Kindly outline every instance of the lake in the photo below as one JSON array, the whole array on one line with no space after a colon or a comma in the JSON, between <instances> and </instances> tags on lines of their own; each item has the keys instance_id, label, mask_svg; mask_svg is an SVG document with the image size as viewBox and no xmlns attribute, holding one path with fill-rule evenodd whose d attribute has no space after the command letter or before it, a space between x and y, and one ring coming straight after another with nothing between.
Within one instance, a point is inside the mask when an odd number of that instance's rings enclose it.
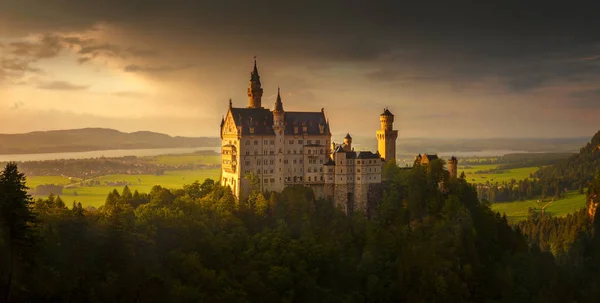
<instances>
[{"instance_id":1,"label":"lake","mask_svg":"<svg viewBox=\"0 0 600 303\"><path fill-rule=\"evenodd\" d=\"M0 155L0 162L17 161L15 162L30 161L56 160L61 159L83 159L88 158L111 157L136 156L138 157L164 155L165 154L185 154L200 151L211 151L220 152L220 146L215 147L180 148L137 149L117 150L104 150L96 151L74 152L47 153L31 154L20 154Z\"/></svg>"},{"instance_id":2,"label":"lake","mask_svg":"<svg viewBox=\"0 0 600 303\"><path fill-rule=\"evenodd\" d=\"M183 154L192 153L198 151L205 151L209 150L217 152L220 152L220 147L215 147L179 148L137 149L133 149L121 150L122 149L78 152L45 153L33 154L22 154L0 155L0 162L17 161L17 162L28 161L38 161L64 159L83 159L88 158L111 157L136 156L138 157L149 156L154 156L168 154ZM441 152L437 154L444 158L448 158L452 156L461 157L479 157L500 156L511 153L530 153L526 151L512 150L485 150L481 151L471 151ZM405 158L406 154L399 151L399 158ZM359 146L356 150L362 150ZM411 160L416 154L410 157Z\"/></svg>"}]
</instances>

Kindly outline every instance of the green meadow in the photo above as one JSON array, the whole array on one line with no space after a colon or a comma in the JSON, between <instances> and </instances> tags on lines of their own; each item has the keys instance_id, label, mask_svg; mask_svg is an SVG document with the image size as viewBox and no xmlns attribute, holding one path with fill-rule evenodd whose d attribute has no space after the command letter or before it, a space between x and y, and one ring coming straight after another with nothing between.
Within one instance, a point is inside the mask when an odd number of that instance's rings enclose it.
<instances>
[{"instance_id":1,"label":"green meadow","mask_svg":"<svg viewBox=\"0 0 600 303\"><path fill-rule=\"evenodd\" d=\"M506 214L507 218L510 222L515 222L527 219L529 207L534 208L541 212L542 207L547 204L551 200L547 199L543 202L537 202L537 199L530 200L498 203L491 204L493 210L502 214ZM553 216L561 217L579 210L580 209L585 207L586 203L586 198L585 194L578 194L577 191L567 191L563 197L556 200L551 204L545 208L545 214Z\"/></svg>"},{"instance_id":2,"label":"green meadow","mask_svg":"<svg viewBox=\"0 0 600 303\"><path fill-rule=\"evenodd\" d=\"M89 206L98 207L104 204L106 198L109 192L116 188L120 193L124 186L115 186L105 185L104 182L112 182L125 181L131 183L129 186L132 191L137 190L141 193L148 193L156 184L166 188L180 188L185 184L190 184L197 180L201 182L208 178L217 179L220 173L220 169L208 169L206 170L188 170L166 171L164 175L111 175L94 178L94 180L99 180L102 185L94 186L81 186L77 183L68 187L64 188L61 197L67 205L71 205L74 201L79 202L85 207ZM50 183L59 184L68 184L68 182L58 183L62 177L48 176L31 176L27 178L27 185L32 188L38 185ZM44 198L42 196L35 198Z\"/></svg>"},{"instance_id":3,"label":"green meadow","mask_svg":"<svg viewBox=\"0 0 600 303\"><path fill-rule=\"evenodd\" d=\"M186 184L190 184L196 181L203 182L206 178L218 179L220 171L217 167L213 169L179 170L170 170L159 176L150 174L134 175L118 174L96 177L92 179L100 182L100 185L90 186L80 186L80 179L70 179L60 176L27 176L27 186L31 188L35 188L39 185L47 184L64 185L63 192L60 196L69 206L74 202L79 202L85 207L89 206L98 207L103 205L109 192L116 188L120 193L125 185L109 185L104 182L127 182L132 192L136 190L141 193L148 193L156 184L166 188L180 188ZM216 154L194 153L192 154L170 155L164 155L148 157L150 160L160 164L171 165L178 165L199 164L212 165L220 163L220 157ZM34 198L42 198L46 196L37 196Z\"/></svg>"},{"instance_id":4,"label":"green meadow","mask_svg":"<svg viewBox=\"0 0 600 303\"><path fill-rule=\"evenodd\" d=\"M151 157L154 161L160 164L171 165L201 164L209 165L220 164L221 159L219 155L193 154L184 154L180 155L162 155Z\"/></svg>"},{"instance_id":5,"label":"green meadow","mask_svg":"<svg viewBox=\"0 0 600 303\"><path fill-rule=\"evenodd\" d=\"M468 167L470 168L460 167L458 169L458 175L464 172L466 176L468 182L477 184L480 183L486 183L486 181L493 183L497 182L500 183L513 179L517 180L522 180L526 178L530 178L530 174L531 174L538 170L538 167L529 167L508 169L500 171L500 172L484 174L476 174L477 171L496 169L499 165L493 164L491 165L473 165Z\"/></svg>"}]
</instances>

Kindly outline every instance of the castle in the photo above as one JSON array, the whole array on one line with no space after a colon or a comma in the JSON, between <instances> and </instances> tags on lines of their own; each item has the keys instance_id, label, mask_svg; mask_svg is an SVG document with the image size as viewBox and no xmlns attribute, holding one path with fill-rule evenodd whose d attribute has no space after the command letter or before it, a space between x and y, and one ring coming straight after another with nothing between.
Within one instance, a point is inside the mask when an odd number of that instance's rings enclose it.
<instances>
[{"instance_id":1,"label":"castle","mask_svg":"<svg viewBox=\"0 0 600 303\"><path fill-rule=\"evenodd\" d=\"M266 109L262 105L263 90L255 59L247 91L248 106L244 108L234 107L230 98L228 112L221 121L222 156L221 185L231 187L233 194L241 200L249 196L251 184L249 176L256 176L261 191L282 191L286 186L300 185L312 188L316 196L329 199L346 212L358 211L367 212L368 202L377 198L377 185L381 184L383 165L387 162L396 160L396 142L398 131L393 129L394 115L386 108L380 116L381 129L377 131L378 149L375 153L367 151L353 151L351 135L347 134L342 144L332 143L330 124L323 109L316 112L285 111L279 88L273 110Z\"/></svg>"}]
</instances>

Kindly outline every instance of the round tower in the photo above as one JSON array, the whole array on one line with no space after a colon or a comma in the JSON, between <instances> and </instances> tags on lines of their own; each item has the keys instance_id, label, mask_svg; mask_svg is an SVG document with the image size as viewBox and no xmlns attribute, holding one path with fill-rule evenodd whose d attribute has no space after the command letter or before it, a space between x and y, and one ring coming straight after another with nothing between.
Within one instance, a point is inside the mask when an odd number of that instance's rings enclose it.
<instances>
[{"instance_id":1,"label":"round tower","mask_svg":"<svg viewBox=\"0 0 600 303\"><path fill-rule=\"evenodd\" d=\"M247 91L248 97L248 108L262 108L261 101L263 93L263 90L261 86L260 78L257 67L256 60L256 56L255 58L253 71L251 72L249 86Z\"/></svg>"},{"instance_id":2,"label":"round tower","mask_svg":"<svg viewBox=\"0 0 600 303\"><path fill-rule=\"evenodd\" d=\"M348 132L344 139L344 142L345 150L350 151L352 150L352 137L351 137Z\"/></svg>"},{"instance_id":3,"label":"round tower","mask_svg":"<svg viewBox=\"0 0 600 303\"><path fill-rule=\"evenodd\" d=\"M376 132L378 143L378 151L382 158L387 162L396 160L396 142L398 131L393 129L394 115L390 112L388 108L385 108L383 113L380 115L381 129Z\"/></svg>"},{"instance_id":4,"label":"round tower","mask_svg":"<svg viewBox=\"0 0 600 303\"><path fill-rule=\"evenodd\" d=\"M448 161L447 163L448 165L448 171L451 178L457 178L457 167L458 161L456 157L452 156Z\"/></svg>"},{"instance_id":5,"label":"round tower","mask_svg":"<svg viewBox=\"0 0 600 303\"><path fill-rule=\"evenodd\" d=\"M381 129L382 130L388 131L392 131L393 128L394 116L389 110L388 108L385 108L383 113L380 115Z\"/></svg>"}]
</instances>

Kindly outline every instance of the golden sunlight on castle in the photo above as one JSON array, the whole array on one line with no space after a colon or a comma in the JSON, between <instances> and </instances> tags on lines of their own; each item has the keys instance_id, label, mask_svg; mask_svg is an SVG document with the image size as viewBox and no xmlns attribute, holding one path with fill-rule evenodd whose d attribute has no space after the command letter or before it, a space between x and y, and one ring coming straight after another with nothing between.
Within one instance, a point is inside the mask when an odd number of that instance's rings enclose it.
<instances>
[{"instance_id":1,"label":"golden sunlight on castle","mask_svg":"<svg viewBox=\"0 0 600 303\"><path fill-rule=\"evenodd\" d=\"M264 108L261 101L263 90L255 60L247 92L248 98L248 106L244 108L235 108L230 99L227 113L221 122L222 158L221 185L230 186L235 196L241 199L248 197L251 189L251 179L257 180L261 191L282 191L286 186L300 185L312 188L316 196L329 199L347 212L357 211L366 212L370 201L377 200L380 193L379 186L382 181L383 164L396 160L396 140L399 132L393 129L394 116L386 107L380 117L381 129L376 131L378 142L378 149L375 153L367 151L353 151L351 135L347 134L342 144L337 145L331 141L331 131L330 124L323 109L316 112L307 112L285 111L279 90L273 110Z\"/></svg>"}]
</instances>

